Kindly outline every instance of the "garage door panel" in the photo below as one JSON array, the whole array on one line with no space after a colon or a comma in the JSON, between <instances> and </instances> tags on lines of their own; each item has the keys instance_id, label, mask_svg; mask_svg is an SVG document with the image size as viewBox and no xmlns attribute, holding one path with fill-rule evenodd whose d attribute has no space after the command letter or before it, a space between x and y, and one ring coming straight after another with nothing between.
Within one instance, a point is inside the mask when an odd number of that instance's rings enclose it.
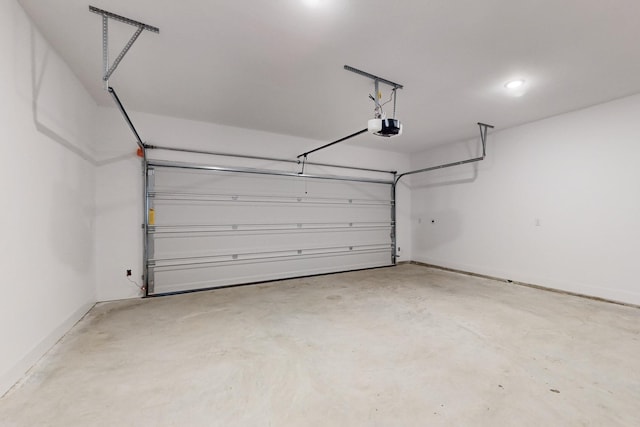
<instances>
[{"instance_id":1,"label":"garage door panel","mask_svg":"<svg viewBox=\"0 0 640 427\"><path fill-rule=\"evenodd\" d=\"M340 265L345 270L340 271L388 266L390 261L387 252L327 256L304 259L279 259L256 261L245 263L240 261L188 267L182 269L164 268L155 268L155 293L161 293L176 292L232 285L326 273L336 272L335 265ZM259 269L254 268L257 264L261 265Z\"/></svg>"},{"instance_id":2,"label":"garage door panel","mask_svg":"<svg viewBox=\"0 0 640 427\"><path fill-rule=\"evenodd\" d=\"M262 196L266 195L288 197L327 198L350 198L375 200L379 199L388 200L390 195L388 186L380 185L375 183L323 180L318 180L310 178L294 178L287 176L279 176L261 175L233 172L202 171L164 168L161 174L157 174L154 178L154 191L161 192L180 192L235 195L240 194Z\"/></svg>"},{"instance_id":3,"label":"garage door panel","mask_svg":"<svg viewBox=\"0 0 640 427\"><path fill-rule=\"evenodd\" d=\"M155 166L151 165L152 173L149 178L147 190L149 207L154 210L154 223L147 228L147 263L150 294L190 290L235 284L389 265L393 264L393 231L391 189L389 182L359 182L294 176L266 175L252 173Z\"/></svg>"},{"instance_id":4,"label":"garage door panel","mask_svg":"<svg viewBox=\"0 0 640 427\"><path fill-rule=\"evenodd\" d=\"M389 215L390 205L384 206L342 205L322 206L275 204L266 205L262 204L206 203L197 203L191 202L181 203L156 201L154 205L155 209L155 220L157 225L198 225L221 224L233 225L257 223L262 224L276 224L285 220L289 221L293 218L296 223L338 222L342 224L384 221L390 221ZM283 211L286 211L287 218L283 218Z\"/></svg>"},{"instance_id":5,"label":"garage door panel","mask_svg":"<svg viewBox=\"0 0 640 427\"><path fill-rule=\"evenodd\" d=\"M180 169L170 169L164 168L161 173L154 175L155 191L170 191L207 192L225 194L234 194L238 193L251 194L275 194L288 195L304 193L304 183L292 180L288 177L264 175L245 174L234 172L203 171Z\"/></svg>"},{"instance_id":6,"label":"garage door panel","mask_svg":"<svg viewBox=\"0 0 640 427\"><path fill-rule=\"evenodd\" d=\"M184 256L196 256L244 253L253 251L264 252L271 250L279 251L295 248L299 250L338 246L343 247L351 246L356 242L361 245L389 244L391 228L388 226L378 229L350 230L316 230L300 231L296 230L265 232L225 232L212 234L178 233L164 236L160 235L155 238L155 258L162 258Z\"/></svg>"}]
</instances>

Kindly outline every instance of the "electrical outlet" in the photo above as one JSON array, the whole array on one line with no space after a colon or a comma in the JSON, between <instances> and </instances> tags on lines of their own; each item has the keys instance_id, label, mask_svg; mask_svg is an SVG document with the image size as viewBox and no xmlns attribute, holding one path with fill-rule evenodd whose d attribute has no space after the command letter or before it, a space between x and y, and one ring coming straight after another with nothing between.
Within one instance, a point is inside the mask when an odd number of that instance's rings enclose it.
<instances>
[{"instance_id":1,"label":"electrical outlet","mask_svg":"<svg viewBox=\"0 0 640 427\"><path fill-rule=\"evenodd\" d=\"M131 269L127 269L126 272L126 276L128 277L132 275L132 271Z\"/></svg>"}]
</instances>

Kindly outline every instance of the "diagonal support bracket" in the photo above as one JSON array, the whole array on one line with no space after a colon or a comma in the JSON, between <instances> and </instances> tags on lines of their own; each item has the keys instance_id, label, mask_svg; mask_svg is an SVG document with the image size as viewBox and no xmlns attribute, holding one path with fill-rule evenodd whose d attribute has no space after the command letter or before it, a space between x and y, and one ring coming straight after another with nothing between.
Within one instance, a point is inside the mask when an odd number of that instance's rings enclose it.
<instances>
[{"instance_id":1,"label":"diagonal support bracket","mask_svg":"<svg viewBox=\"0 0 640 427\"><path fill-rule=\"evenodd\" d=\"M108 81L110 77L116 69L126 54L142 32L144 30L156 33L159 33L159 28L115 14L89 5L89 11L98 14L102 16L103 67L104 73L103 78L105 90L108 90L109 86ZM109 18L138 28L111 65L109 65L108 52L108 22Z\"/></svg>"},{"instance_id":2,"label":"diagonal support bracket","mask_svg":"<svg viewBox=\"0 0 640 427\"><path fill-rule=\"evenodd\" d=\"M483 158L486 157L486 149L487 133L489 128L493 129L495 127L494 126L479 122L477 124L479 127L482 146L483 152Z\"/></svg>"}]
</instances>

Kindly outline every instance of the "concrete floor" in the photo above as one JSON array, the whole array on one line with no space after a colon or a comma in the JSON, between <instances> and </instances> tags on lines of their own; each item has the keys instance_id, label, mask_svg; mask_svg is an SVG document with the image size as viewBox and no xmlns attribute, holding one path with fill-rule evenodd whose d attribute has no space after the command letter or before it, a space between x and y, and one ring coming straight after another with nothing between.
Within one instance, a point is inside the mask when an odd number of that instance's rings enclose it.
<instances>
[{"instance_id":1,"label":"concrete floor","mask_svg":"<svg viewBox=\"0 0 640 427\"><path fill-rule=\"evenodd\" d=\"M153 299L98 304L30 373L21 383L0 400L0 426L369 426L582 426L640 426L640 310L412 265L296 280Z\"/></svg>"}]
</instances>

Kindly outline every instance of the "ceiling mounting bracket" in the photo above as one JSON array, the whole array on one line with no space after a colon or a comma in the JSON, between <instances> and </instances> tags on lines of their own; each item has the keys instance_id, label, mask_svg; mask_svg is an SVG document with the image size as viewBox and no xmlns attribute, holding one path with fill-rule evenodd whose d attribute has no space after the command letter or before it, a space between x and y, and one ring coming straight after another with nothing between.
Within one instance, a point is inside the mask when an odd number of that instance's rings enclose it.
<instances>
[{"instance_id":1,"label":"ceiling mounting bracket","mask_svg":"<svg viewBox=\"0 0 640 427\"><path fill-rule=\"evenodd\" d=\"M403 89L403 85L394 82L380 77L361 70L355 68L348 65L344 65L344 69L374 80L377 89L378 84L381 83L391 86L395 89Z\"/></svg>"},{"instance_id":2,"label":"ceiling mounting bracket","mask_svg":"<svg viewBox=\"0 0 640 427\"><path fill-rule=\"evenodd\" d=\"M109 86L108 80L131 47L143 30L159 33L159 28L115 14L89 5L89 11L98 14L102 16L102 36L103 58L103 64L104 74L102 78L105 90L108 90ZM111 65L109 65L108 44L108 19L110 18L118 21L138 28Z\"/></svg>"},{"instance_id":3,"label":"ceiling mounting bracket","mask_svg":"<svg viewBox=\"0 0 640 427\"><path fill-rule=\"evenodd\" d=\"M376 111L381 113L382 106L379 101L379 97L381 96L379 88L380 83L388 85L392 87L393 107L393 118L395 119L396 106L397 92L398 89L403 89L403 85L378 76L355 68L348 65L344 65L344 69L346 70L373 80L374 84L375 96L370 96L376 106Z\"/></svg>"}]
</instances>

